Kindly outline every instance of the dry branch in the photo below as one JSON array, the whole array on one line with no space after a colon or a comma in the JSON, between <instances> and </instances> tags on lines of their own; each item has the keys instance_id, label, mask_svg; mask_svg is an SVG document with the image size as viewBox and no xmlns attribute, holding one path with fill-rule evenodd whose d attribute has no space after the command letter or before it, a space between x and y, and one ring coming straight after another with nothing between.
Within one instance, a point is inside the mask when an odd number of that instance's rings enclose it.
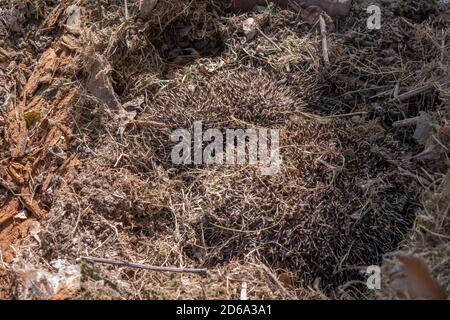
<instances>
[{"instance_id":1,"label":"dry branch","mask_svg":"<svg viewBox=\"0 0 450 320\"><path fill-rule=\"evenodd\" d=\"M396 128L414 126L412 125L417 125L420 119L420 117L413 117L415 118L411 118L400 120L393 122L392 126Z\"/></svg>"},{"instance_id":2,"label":"dry branch","mask_svg":"<svg viewBox=\"0 0 450 320\"><path fill-rule=\"evenodd\" d=\"M324 61L326 67L329 67L330 63L329 56L328 47L327 36L326 23L322 15L319 18L320 29L322 38L322 53Z\"/></svg>"},{"instance_id":3,"label":"dry branch","mask_svg":"<svg viewBox=\"0 0 450 320\"><path fill-rule=\"evenodd\" d=\"M154 271L162 272L183 273L193 273L200 274L206 277L207 273L207 268L196 269L198 268L186 268L168 267L154 266L145 264L135 263L130 262L125 260L107 259L103 258L87 257L81 257L81 259L89 263L96 264L94 263L103 264L107 264L119 266L122 266L139 269L144 269Z\"/></svg>"},{"instance_id":4,"label":"dry branch","mask_svg":"<svg viewBox=\"0 0 450 320\"><path fill-rule=\"evenodd\" d=\"M433 81L429 82L422 86L411 90L400 95L390 100L389 102L395 102L395 101L399 102L404 101L421 94L426 92L435 88L439 85L443 85L448 82L448 79L449 78L445 77L437 81Z\"/></svg>"}]
</instances>

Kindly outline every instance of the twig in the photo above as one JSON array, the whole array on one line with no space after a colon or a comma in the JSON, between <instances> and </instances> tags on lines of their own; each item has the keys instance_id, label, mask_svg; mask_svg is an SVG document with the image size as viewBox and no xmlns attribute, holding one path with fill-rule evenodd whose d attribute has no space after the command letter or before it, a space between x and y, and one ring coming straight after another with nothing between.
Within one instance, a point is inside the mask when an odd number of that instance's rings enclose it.
<instances>
[{"instance_id":1,"label":"twig","mask_svg":"<svg viewBox=\"0 0 450 320\"><path fill-rule=\"evenodd\" d=\"M161 272L185 273L193 273L200 274L206 277L207 273L207 268L200 269L194 268L185 268L169 267L165 267L155 266L137 263L133 263L125 260L120 260L100 258L90 257L81 257L81 259L89 263L95 264L96 263L103 264L107 264L119 266L122 266L139 269L143 269Z\"/></svg>"},{"instance_id":2,"label":"twig","mask_svg":"<svg viewBox=\"0 0 450 320\"><path fill-rule=\"evenodd\" d=\"M420 183L426 187L429 188L432 186L432 182L431 182L425 178L413 173L410 171L399 166L398 167L399 171L402 176L405 176L410 177L417 180Z\"/></svg>"},{"instance_id":3,"label":"twig","mask_svg":"<svg viewBox=\"0 0 450 320\"><path fill-rule=\"evenodd\" d=\"M360 115L364 115L369 114L369 112L361 111L359 112L355 112L343 114L332 115L323 117L324 118L334 118L351 117Z\"/></svg>"},{"instance_id":4,"label":"twig","mask_svg":"<svg viewBox=\"0 0 450 320\"><path fill-rule=\"evenodd\" d=\"M412 90L402 94L397 97L390 100L390 102L397 101L403 101L408 99L425 92L430 90L434 88L435 86L435 84L433 83L429 83L423 86Z\"/></svg>"},{"instance_id":5,"label":"twig","mask_svg":"<svg viewBox=\"0 0 450 320\"><path fill-rule=\"evenodd\" d=\"M20 188L15 182L10 182L6 180L3 176L2 172L0 170L0 187L2 187L9 191L12 195L17 196L19 200L26 209L38 220L42 219L44 215L44 211L40 209L38 205L33 203L33 197L27 194L27 191L25 187ZM4 222L2 218L2 224Z\"/></svg>"},{"instance_id":6,"label":"twig","mask_svg":"<svg viewBox=\"0 0 450 320\"><path fill-rule=\"evenodd\" d=\"M129 16L128 9L128 1L126 0L124 0L125 14L125 20L128 20Z\"/></svg>"},{"instance_id":7,"label":"twig","mask_svg":"<svg viewBox=\"0 0 450 320\"><path fill-rule=\"evenodd\" d=\"M340 98L349 95L358 93L361 94L366 92L382 90L387 89L389 89L393 87L390 85L384 85L382 86L374 86L351 91L346 92L339 96L337 97Z\"/></svg>"},{"instance_id":8,"label":"twig","mask_svg":"<svg viewBox=\"0 0 450 320\"><path fill-rule=\"evenodd\" d=\"M393 102L397 101L400 102L408 99L426 92L433 89L440 85L443 85L449 81L448 77L444 77L436 81L432 81L427 83L421 87L413 89L398 96L393 98L388 102Z\"/></svg>"},{"instance_id":9,"label":"twig","mask_svg":"<svg viewBox=\"0 0 450 320\"><path fill-rule=\"evenodd\" d=\"M279 46L269 37L258 27L257 26L257 31L273 45L280 51L282 51L282 48Z\"/></svg>"},{"instance_id":10,"label":"twig","mask_svg":"<svg viewBox=\"0 0 450 320\"><path fill-rule=\"evenodd\" d=\"M327 35L326 24L324 19L322 15L320 15L319 20L320 30L322 37L322 53L324 61L326 67L329 67L330 63L329 56L327 40Z\"/></svg>"},{"instance_id":11,"label":"twig","mask_svg":"<svg viewBox=\"0 0 450 320\"><path fill-rule=\"evenodd\" d=\"M168 127L166 124L159 122L151 120L133 120L128 123L129 124L133 124L137 126L151 127L155 127L163 129L167 129Z\"/></svg>"},{"instance_id":12,"label":"twig","mask_svg":"<svg viewBox=\"0 0 450 320\"><path fill-rule=\"evenodd\" d=\"M369 114L369 112L361 111L359 112L354 112L350 113L333 115L325 116L321 116L305 112L300 112L301 115L307 118L317 120L333 119L336 118L350 117Z\"/></svg>"},{"instance_id":13,"label":"twig","mask_svg":"<svg viewBox=\"0 0 450 320\"><path fill-rule=\"evenodd\" d=\"M409 118L401 120L396 121L392 123L392 126L396 128L414 126L412 125L417 125L420 119L420 117L412 117L414 118Z\"/></svg>"}]
</instances>

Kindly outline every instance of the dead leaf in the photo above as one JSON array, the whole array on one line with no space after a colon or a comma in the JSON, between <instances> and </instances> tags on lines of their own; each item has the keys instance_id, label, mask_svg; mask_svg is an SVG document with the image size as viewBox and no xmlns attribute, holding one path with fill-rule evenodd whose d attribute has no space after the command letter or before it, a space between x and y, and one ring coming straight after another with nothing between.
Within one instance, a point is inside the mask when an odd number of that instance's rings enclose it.
<instances>
[{"instance_id":1,"label":"dead leaf","mask_svg":"<svg viewBox=\"0 0 450 320\"><path fill-rule=\"evenodd\" d=\"M138 108L142 107L141 106L145 101L145 97L143 96L139 96L123 104L123 108L126 109L134 108L134 109Z\"/></svg>"},{"instance_id":2,"label":"dead leaf","mask_svg":"<svg viewBox=\"0 0 450 320\"><path fill-rule=\"evenodd\" d=\"M427 112L421 111L417 117L397 121L393 123L393 127L399 128L400 127L406 127L414 125L417 126L413 136L416 141L420 144L424 146L424 150L420 153L412 157L411 159L424 160L435 160L440 159L442 154L449 151L445 144L440 141L438 137L441 130L441 127L437 124L433 122L430 116Z\"/></svg>"},{"instance_id":3,"label":"dead leaf","mask_svg":"<svg viewBox=\"0 0 450 320\"><path fill-rule=\"evenodd\" d=\"M278 281L282 284L287 288L292 288L294 284L293 281L292 276L293 275L287 272L282 272L278 277Z\"/></svg>"},{"instance_id":4,"label":"dead leaf","mask_svg":"<svg viewBox=\"0 0 450 320\"><path fill-rule=\"evenodd\" d=\"M28 188L24 187L22 189L22 195L20 198L20 200L22 204L32 215L32 216L38 220L40 220L44 217L45 213L45 211L41 209L36 200L31 197L33 196L26 194L30 192L29 191Z\"/></svg>"},{"instance_id":5,"label":"dead leaf","mask_svg":"<svg viewBox=\"0 0 450 320\"><path fill-rule=\"evenodd\" d=\"M114 90L110 77L110 72L111 68L109 64L103 56L96 54L92 59L88 70L89 76L87 82L87 91L103 103L107 105L113 109L121 109L121 104L117 95Z\"/></svg>"},{"instance_id":6,"label":"dead leaf","mask_svg":"<svg viewBox=\"0 0 450 320\"><path fill-rule=\"evenodd\" d=\"M116 115L116 119L117 119L119 124L118 131L121 136L123 136L124 131L125 133L126 126L134 120L137 114L137 112L136 111L132 111L128 112L123 109L121 109L119 114Z\"/></svg>"},{"instance_id":7,"label":"dead leaf","mask_svg":"<svg viewBox=\"0 0 450 320\"><path fill-rule=\"evenodd\" d=\"M414 133L414 137L420 144L425 146L424 151L412 157L419 160L435 160L439 159L442 153L446 152L445 147L437 138L440 127L439 125L433 123L431 117L425 112L421 111L417 120L416 129Z\"/></svg>"},{"instance_id":8,"label":"dead leaf","mask_svg":"<svg viewBox=\"0 0 450 320\"><path fill-rule=\"evenodd\" d=\"M310 6L303 10L302 12L302 16L303 18L307 23L312 25L312 24L316 23L318 18L319 18L323 11L321 7L317 6Z\"/></svg>"},{"instance_id":9,"label":"dead leaf","mask_svg":"<svg viewBox=\"0 0 450 320\"><path fill-rule=\"evenodd\" d=\"M114 90L111 79L110 74L111 67L107 61L103 56L97 54L92 59L89 70L89 76L87 82L87 89L89 93L115 112L112 115L115 121L118 125L118 133L122 136L128 124L135 119L137 112L133 111L129 112L125 110Z\"/></svg>"},{"instance_id":10,"label":"dead leaf","mask_svg":"<svg viewBox=\"0 0 450 320\"><path fill-rule=\"evenodd\" d=\"M21 7L19 4L19 8L15 8L7 9L7 11L5 7L5 12L3 12L2 19L7 29L14 33L17 32L21 31L23 25L26 21L26 9L23 4Z\"/></svg>"},{"instance_id":11,"label":"dead leaf","mask_svg":"<svg viewBox=\"0 0 450 320\"><path fill-rule=\"evenodd\" d=\"M41 229L41 224L37 221L31 221L28 230L31 237L33 237L41 246L41 238L40 240L39 234L41 233L42 227Z\"/></svg>"},{"instance_id":12,"label":"dead leaf","mask_svg":"<svg viewBox=\"0 0 450 320\"><path fill-rule=\"evenodd\" d=\"M159 0L141 0L140 5L140 14L141 18L147 18L150 16L158 1Z\"/></svg>"},{"instance_id":13,"label":"dead leaf","mask_svg":"<svg viewBox=\"0 0 450 320\"><path fill-rule=\"evenodd\" d=\"M16 289L19 299L26 300L60 300L72 297L80 290L81 272L80 265L71 264L67 260L59 259L51 261L52 271L48 271L24 262L20 260L16 261L14 268L18 277L17 285Z\"/></svg>"},{"instance_id":14,"label":"dead leaf","mask_svg":"<svg viewBox=\"0 0 450 320\"><path fill-rule=\"evenodd\" d=\"M447 300L447 293L433 276L425 262L421 258L410 255L401 255L396 258L404 265L405 277L398 277L391 282L391 286L400 298L427 300Z\"/></svg>"},{"instance_id":15,"label":"dead leaf","mask_svg":"<svg viewBox=\"0 0 450 320\"><path fill-rule=\"evenodd\" d=\"M416 129L413 136L420 144L425 145L429 139L431 135L432 126L431 123L431 118L428 114L428 113L421 111L417 120Z\"/></svg>"}]
</instances>

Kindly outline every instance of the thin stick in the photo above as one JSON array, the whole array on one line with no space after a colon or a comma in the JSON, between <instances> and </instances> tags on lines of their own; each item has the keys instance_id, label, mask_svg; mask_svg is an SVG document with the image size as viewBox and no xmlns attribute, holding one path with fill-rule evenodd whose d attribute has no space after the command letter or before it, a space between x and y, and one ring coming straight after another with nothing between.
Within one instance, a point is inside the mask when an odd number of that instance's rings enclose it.
<instances>
[{"instance_id":1,"label":"thin stick","mask_svg":"<svg viewBox=\"0 0 450 320\"><path fill-rule=\"evenodd\" d=\"M397 101L400 102L411 98L426 92L433 89L440 85L444 85L449 82L449 77L447 76L435 81L432 81L427 83L421 87L413 89L396 97L395 97L388 102L393 102Z\"/></svg>"},{"instance_id":2,"label":"thin stick","mask_svg":"<svg viewBox=\"0 0 450 320\"><path fill-rule=\"evenodd\" d=\"M300 112L300 114L308 118L319 120L322 119L329 119L346 117L350 117L354 116L370 114L367 112L362 111L360 112L354 112L350 113L333 115L325 116L320 116L313 114L305 112Z\"/></svg>"},{"instance_id":3,"label":"thin stick","mask_svg":"<svg viewBox=\"0 0 450 320\"><path fill-rule=\"evenodd\" d=\"M335 118L350 117L354 116L363 115L369 114L369 112L362 111L360 112L355 112L343 114L332 115L323 117L324 118Z\"/></svg>"},{"instance_id":4,"label":"thin stick","mask_svg":"<svg viewBox=\"0 0 450 320\"><path fill-rule=\"evenodd\" d=\"M258 32L265 38L280 51L282 51L282 48L279 46L269 37L258 27L257 28Z\"/></svg>"},{"instance_id":5,"label":"thin stick","mask_svg":"<svg viewBox=\"0 0 450 320\"><path fill-rule=\"evenodd\" d=\"M351 91L346 92L339 96L338 97L338 98L353 94L359 93L363 93L372 91L376 91L380 90L389 89L393 87L390 85L384 85L382 86L374 86Z\"/></svg>"},{"instance_id":6,"label":"thin stick","mask_svg":"<svg viewBox=\"0 0 450 320\"><path fill-rule=\"evenodd\" d=\"M128 1L126 0L124 0L125 14L125 20L128 20L129 16L128 9Z\"/></svg>"},{"instance_id":7,"label":"thin stick","mask_svg":"<svg viewBox=\"0 0 450 320\"><path fill-rule=\"evenodd\" d=\"M412 90L407 92L400 95L395 98L391 99L389 102L399 101L400 102L408 99L423 93L432 89L436 86L435 85L434 83L429 83L423 86Z\"/></svg>"},{"instance_id":8,"label":"thin stick","mask_svg":"<svg viewBox=\"0 0 450 320\"><path fill-rule=\"evenodd\" d=\"M81 259L89 263L95 264L96 263L103 264L107 264L119 266L122 266L139 269L143 269L161 272L184 273L193 273L200 274L206 276L207 274L207 269L185 268L169 267L165 267L155 266L137 263L133 263L125 260L120 260L100 258L90 257L81 257Z\"/></svg>"},{"instance_id":9,"label":"thin stick","mask_svg":"<svg viewBox=\"0 0 450 320\"><path fill-rule=\"evenodd\" d=\"M166 124L159 122L151 120L133 120L129 122L129 124L133 124L138 126L151 127L155 127L165 129L169 128L168 127Z\"/></svg>"},{"instance_id":10,"label":"thin stick","mask_svg":"<svg viewBox=\"0 0 450 320\"><path fill-rule=\"evenodd\" d=\"M327 40L327 35L326 24L324 19L322 15L320 15L319 20L320 27L320 31L322 36L322 53L324 61L326 67L329 67L330 63L329 56Z\"/></svg>"}]
</instances>

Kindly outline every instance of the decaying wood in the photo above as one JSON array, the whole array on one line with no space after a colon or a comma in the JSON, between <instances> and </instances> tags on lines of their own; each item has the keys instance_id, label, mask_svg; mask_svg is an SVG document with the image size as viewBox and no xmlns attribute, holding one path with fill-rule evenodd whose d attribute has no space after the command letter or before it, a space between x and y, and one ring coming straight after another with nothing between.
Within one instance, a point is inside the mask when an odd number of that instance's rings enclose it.
<instances>
[{"instance_id":1,"label":"decaying wood","mask_svg":"<svg viewBox=\"0 0 450 320\"><path fill-rule=\"evenodd\" d=\"M14 53L9 52L4 49L5 48L0 47L0 62L9 61L11 60L12 56Z\"/></svg>"},{"instance_id":2,"label":"decaying wood","mask_svg":"<svg viewBox=\"0 0 450 320\"><path fill-rule=\"evenodd\" d=\"M61 1L46 18L42 24L41 23L40 29L49 29L53 28L59 23L61 19L60 18L62 14L63 14L67 7L69 2L66 0Z\"/></svg>"},{"instance_id":3,"label":"decaying wood","mask_svg":"<svg viewBox=\"0 0 450 320\"><path fill-rule=\"evenodd\" d=\"M23 94L25 99L32 96L39 86L45 84L49 84L52 82L55 71L58 67L59 63L59 60L55 51L52 47L44 53L38 62L35 68L24 89Z\"/></svg>"},{"instance_id":4,"label":"decaying wood","mask_svg":"<svg viewBox=\"0 0 450 320\"><path fill-rule=\"evenodd\" d=\"M16 106L11 105L5 119L5 136L7 143L8 141L10 151L12 158L19 158L24 156L26 148L27 142L27 129L24 114L25 105L21 103Z\"/></svg>"}]
</instances>

